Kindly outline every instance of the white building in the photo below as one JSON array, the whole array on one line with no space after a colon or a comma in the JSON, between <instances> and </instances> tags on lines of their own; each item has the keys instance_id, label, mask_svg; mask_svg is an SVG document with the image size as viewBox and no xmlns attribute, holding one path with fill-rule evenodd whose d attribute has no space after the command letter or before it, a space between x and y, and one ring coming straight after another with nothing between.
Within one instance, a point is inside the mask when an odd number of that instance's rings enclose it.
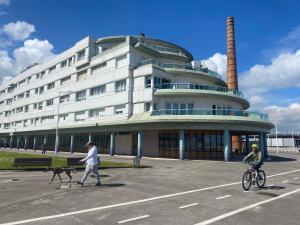
<instances>
[{"instance_id":1,"label":"white building","mask_svg":"<svg viewBox=\"0 0 300 225\"><path fill-rule=\"evenodd\" d=\"M13 148L37 149L44 144L53 151L57 138L59 151L84 151L83 146L89 139L99 146L101 153L153 156L159 157L211 159L230 159L230 135L259 134L265 144L266 135L273 126L267 115L256 112L245 111L249 108L249 103L239 91L228 89L227 84L220 75L203 67L192 65L193 57L187 50L174 44L142 36L115 36L96 39L87 37L46 63L33 66L0 86L0 134L3 146ZM54 136L58 119L59 136Z\"/></svg>"}]
</instances>

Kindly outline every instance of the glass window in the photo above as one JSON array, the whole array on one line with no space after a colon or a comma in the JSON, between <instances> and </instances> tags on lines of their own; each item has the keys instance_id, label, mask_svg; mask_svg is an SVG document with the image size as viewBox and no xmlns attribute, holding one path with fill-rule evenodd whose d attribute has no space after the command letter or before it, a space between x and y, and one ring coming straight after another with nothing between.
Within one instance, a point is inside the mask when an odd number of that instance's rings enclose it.
<instances>
[{"instance_id":1,"label":"glass window","mask_svg":"<svg viewBox=\"0 0 300 225\"><path fill-rule=\"evenodd\" d=\"M122 92L126 90L126 79L118 81L117 81L115 86L116 92Z\"/></svg>"},{"instance_id":2,"label":"glass window","mask_svg":"<svg viewBox=\"0 0 300 225\"><path fill-rule=\"evenodd\" d=\"M63 61L61 63L61 68L63 68L67 66L67 60Z\"/></svg>"},{"instance_id":3,"label":"glass window","mask_svg":"<svg viewBox=\"0 0 300 225\"><path fill-rule=\"evenodd\" d=\"M173 106L173 113L176 115L180 114L179 113L179 104L178 103L174 103Z\"/></svg>"},{"instance_id":4,"label":"glass window","mask_svg":"<svg viewBox=\"0 0 300 225\"><path fill-rule=\"evenodd\" d=\"M118 57L116 60L117 64L117 68L119 68L123 66L127 65L127 55L125 55Z\"/></svg>"},{"instance_id":5,"label":"glass window","mask_svg":"<svg viewBox=\"0 0 300 225\"><path fill-rule=\"evenodd\" d=\"M39 88L39 94L43 94L44 92L44 86L43 86Z\"/></svg>"},{"instance_id":6,"label":"glass window","mask_svg":"<svg viewBox=\"0 0 300 225\"><path fill-rule=\"evenodd\" d=\"M108 62L104 62L100 64L93 67L92 68L92 74L96 73L100 71L105 67L106 67L107 63Z\"/></svg>"},{"instance_id":7,"label":"glass window","mask_svg":"<svg viewBox=\"0 0 300 225\"><path fill-rule=\"evenodd\" d=\"M77 59L79 60L83 60L81 59L85 58L85 50L83 50L77 53Z\"/></svg>"},{"instance_id":8,"label":"glass window","mask_svg":"<svg viewBox=\"0 0 300 225\"><path fill-rule=\"evenodd\" d=\"M75 115L75 120L78 121L85 120L86 118L86 116L85 111L79 111L81 112L76 112Z\"/></svg>"},{"instance_id":9,"label":"glass window","mask_svg":"<svg viewBox=\"0 0 300 225\"><path fill-rule=\"evenodd\" d=\"M60 99L60 103L68 102L70 98L70 97L69 93L68 95L61 96Z\"/></svg>"},{"instance_id":10,"label":"glass window","mask_svg":"<svg viewBox=\"0 0 300 225\"><path fill-rule=\"evenodd\" d=\"M166 114L171 114L171 103L166 103Z\"/></svg>"},{"instance_id":11,"label":"glass window","mask_svg":"<svg viewBox=\"0 0 300 225\"><path fill-rule=\"evenodd\" d=\"M53 104L53 99L48 100L46 102L46 106L52 106Z\"/></svg>"},{"instance_id":12,"label":"glass window","mask_svg":"<svg viewBox=\"0 0 300 225\"><path fill-rule=\"evenodd\" d=\"M102 108L100 109L96 109L90 110L89 116L92 117L99 117L104 116L105 110L106 109Z\"/></svg>"},{"instance_id":13,"label":"glass window","mask_svg":"<svg viewBox=\"0 0 300 225\"><path fill-rule=\"evenodd\" d=\"M77 75L77 81L79 81L83 80L87 78L87 70L86 70L79 72Z\"/></svg>"},{"instance_id":14,"label":"glass window","mask_svg":"<svg viewBox=\"0 0 300 225\"><path fill-rule=\"evenodd\" d=\"M43 106L43 102L39 102L38 105L38 109L41 110L42 110Z\"/></svg>"},{"instance_id":15,"label":"glass window","mask_svg":"<svg viewBox=\"0 0 300 225\"><path fill-rule=\"evenodd\" d=\"M53 89L55 86L55 82L51 82L53 83L49 83L47 86L48 91L49 89Z\"/></svg>"},{"instance_id":16,"label":"glass window","mask_svg":"<svg viewBox=\"0 0 300 225\"><path fill-rule=\"evenodd\" d=\"M27 98L30 97L30 91L28 91L27 90L26 95Z\"/></svg>"},{"instance_id":17,"label":"glass window","mask_svg":"<svg viewBox=\"0 0 300 225\"><path fill-rule=\"evenodd\" d=\"M126 107L125 105L117 105L119 106L115 106L115 114L121 114L125 113Z\"/></svg>"},{"instance_id":18,"label":"glass window","mask_svg":"<svg viewBox=\"0 0 300 225\"><path fill-rule=\"evenodd\" d=\"M51 74L56 68L56 66L52 66L54 67L49 68L49 74Z\"/></svg>"},{"instance_id":19,"label":"glass window","mask_svg":"<svg viewBox=\"0 0 300 225\"><path fill-rule=\"evenodd\" d=\"M37 103L34 103L33 105L33 109L37 109Z\"/></svg>"},{"instance_id":20,"label":"glass window","mask_svg":"<svg viewBox=\"0 0 300 225\"><path fill-rule=\"evenodd\" d=\"M66 121L68 118L69 114L61 114L63 115L59 115L59 121Z\"/></svg>"},{"instance_id":21,"label":"glass window","mask_svg":"<svg viewBox=\"0 0 300 225\"><path fill-rule=\"evenodd\" d=\"M184 104L180 104L180 113L181 115L185 115L186 113L186 104L182 103Z\"/></svg>"},{"instance_id":22,"label":"glass window","mask_svg":"<svg viewBox=\"0 0 300 225\"><path fill-rule=\"evenodd\" d=\"M103 85L93 88L90 89L90 95L92 96L102 94L106 92L106 85Z\"/></svg>"},{"instance_id":23,"label":"glass window","mask_svg":"<svg viewBox=\"0 0 300 225\"><path fill-rule=\"evenodd\" d=\"M191 115L193 114L193 103L188 103L188 114Z\"/></svg>"},{"instance_id":24,"label":"glass window","mask_svg":"<svg viewBox=\"0 0 300 225\"><path fill-rule=\"evenodd\" d=\"M145 111L147 112L151 111L150 110L151 103L145 103Z\"/></svg>"},{"instance_id":25,"label":"glass window","mask_svg":"<svg viewBox=\"0 0 300 225\"><path fill-rule=\"evenodd\" d=\"M86 90L78 92L76 94L76 101L81 101L86 99Z\"/></svg>"},{"instance_id":26,"label":"glass window","mask_svg":"<svg viewBox=\"0 0 300 225\"><path fill-rule=\"evenodd\" d=\"M154 76L154 87L156 88L160 88L161 84L161 78Z\"/></svg>"},{"instance_id":27,"label":"glass window","mask_svg":"<svg viewBox=\"0 0 300 225\"><path fill-rule=\"evenodd\" d=\"M70 83L71 80L71 76L67 76L69 77L66 77L62 79L61 80L61 85L62 85Z\"/></svg>"},{"instance_id":28,"label":"glass window","mask_svg":"<svg viewBox=\"0 0 300 225\"><path fill-rule=\"evenodd\" d=\"M145 87L147 88L151 87L151 75L147 75L149 76L145 76Z\"/></svg>"}]
</instances>

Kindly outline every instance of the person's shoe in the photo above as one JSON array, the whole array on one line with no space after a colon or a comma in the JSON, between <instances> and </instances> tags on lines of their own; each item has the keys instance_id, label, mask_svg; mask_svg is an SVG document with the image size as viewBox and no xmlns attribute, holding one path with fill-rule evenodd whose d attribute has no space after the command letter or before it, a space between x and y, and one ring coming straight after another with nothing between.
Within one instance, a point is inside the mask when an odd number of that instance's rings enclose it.
<instances>
[{"instance_id":1,"label":"person's shoe","mask_svg":"<svg viewBox=\"0 0 300 225\"><path fill-rule=\"evenodd\" d=\"M99 187L100 185L101 187L101 183L99 181L98 184L97 182L95 186Z\"/></svg>"},{"instance_id":2,"label":"person's shoe","mask_svg":"<svg viewBox=\"0 0 300 225\"><path fill-rule=\"evenodd\" d=\"M76 183L80 185L83 186L83 183L80 181L79 181Z\"/></svg>"}]
</instances>

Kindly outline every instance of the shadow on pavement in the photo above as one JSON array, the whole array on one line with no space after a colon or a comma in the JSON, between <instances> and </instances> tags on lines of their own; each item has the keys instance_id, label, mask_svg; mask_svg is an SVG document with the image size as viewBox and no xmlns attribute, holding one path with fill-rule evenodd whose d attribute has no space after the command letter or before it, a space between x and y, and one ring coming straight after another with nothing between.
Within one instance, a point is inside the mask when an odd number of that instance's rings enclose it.
<instances>
[{"instance_id":1,"label":"shadow on pavement","mask_svg":"<svg viewBox=\"0 0 300 225\"><path fill-rule=\"evenodd\" d=\"M125 186L125 184L119 183L112 183L110 184L102 184L101 187L118 187Z\"/></svg>"}]
</instances>

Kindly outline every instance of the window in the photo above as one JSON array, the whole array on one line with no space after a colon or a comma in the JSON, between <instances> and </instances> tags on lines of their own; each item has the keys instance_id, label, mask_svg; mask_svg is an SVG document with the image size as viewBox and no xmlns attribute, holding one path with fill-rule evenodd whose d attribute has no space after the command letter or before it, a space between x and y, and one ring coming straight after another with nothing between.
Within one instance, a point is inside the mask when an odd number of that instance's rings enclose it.
<instances>
[{"instance_id":1,"label":"window","mask_svg":"<svg viewBox=\"0 0 300 225\"><path fill-rule=\"evenodd\" d=\"M155 88L159 88L161 85L161 78L154 76L154 86Z\"/></svg>"},{"instance_id":2,"label":"window","mask_svg":"<svg viewBox=\"0 0 300 225\"><path fill-rule=\"evenodd\" d=\"M34 103L33 105L33 109L37 109L37 103Z\"/></svg>"},{"instance_id":3,"label":"window","mask_svg":"<svg viewBox=\"0 0 300 225\"><path fill-rule=\"evenodd\" d=\"M77 81L79 81L83 80L87 78L87 70L83 70L85 71L78 72L77 77Z\"/></svg>"},{"instance_id":4,"label":"window","mask_svg":"<svg viewBox=\"0 0 300 225\"><path fill-rule=\"evenodd\" d=\"M89 117L99 117L104 116L105 110L106 109L102 108L100 109L96 109L90 110L89 115Z\"/></svg>"},{"instance_id":5,"label":"window","mask_svg":"<svg viewBox=\"0 0 300 225\"><path fill-rule=\"evenodd\" d=\"M145 87L147 88L151 87L151 75L147 75L149 76L145 76Z\"/></svg>"},{"instance_id":6,"label":"window","mask_svg":"<svg viewBox=\"0 0 300 225\"><path fill-rule=\"evenodd\" d=\"M60 103L64 103L69 101L70 97L69 93L68 95L61 96L60 99Z\"/></svg>"},{"instance_id":7,"label":"window","mask_svg":"<svg viewBox=\"0 0 300 225\"><path fill-rule=\"evenodd\" d=\"M38 94L38 88L35 88L35 94Z\"/></svg>"},{"instance_id":8,"label":"window","mask_svg":"<svg viewBox=\"0 0 300 225\"><path fill-rule=\"evenodd\" d=\"M61 62L61 66L59 67L63 68L67 66L67 60Z\"/></svg>"},{"instance_id":9,"label":"window","mask_svg":"<svg viewBox=\"0 0 300 225\"><path fill-rule=\"evenodd\" d=\"M171 103L166 103L166 114L171 114Z\"/></svg>"},{"instance_id":10,"label":"window","mask_svg":"<svg viewBox=\"0 0 300 225\"><path fill-rule=\"evenodd\" d=\"M117 64L117 68L119 68L126 65L127 63L127 55L125 55L118 57L116 60Z\"/></svg>"},{"instance_id":11,"label":"window","mask_svg":"<svg viewBox=\"0 0 300 225\"><path fill-rule=\"evenodd\" d=\"M51 100L46 100L46 106L52 106L53 104L53 99L49 99Z\"/></svg>"},{"instance_id":12,"label":"window","mask_svg":"<svg viewBox=\"0 0 300 225\"><path fill-rule=\"evenodd\" d=\"M66 121L68 118L69 114L61 114L63 115L59 115L59 121Z\"/></svg>"},{"instance_id":13,"label":"window","mask_svg":"<svg viewBox=\"0 0 300 225\"><path fill-rule=\"evenodd\" d=\"M107 63L108 62L103 62L105 63L102 63L93 67L92 68L92 74L99 72L101 69L102 71L102 68L106 67Z\"/></svg>"},{"instance_id":14,"label":"window","mask_svg":"<svg viewBox=\"0 0 300 225\"><path fill-rule=\"evenodd\" d=\"M25 84L26 80L25 79L19 82L19 86L21 86Z\"/></svg>"},{"instance_id":15,"label":"window","mask_svg":"<svg viewBox=\"0 0 300 225\"><path fill-rule=\"evenodd\" d=\"M178 103L174 103L173 106L173 114L178 115L179 113L179 104Z\"/></svg>"},{"instance_id":16,"label":"window","mask_svg":"<svg viewBox=\"0 0 300 225\"><path fill-rule=\"evenodd\" d=\"M8 105L12 104L13 100L14 99L7 99L6 102L7 106Z\"/></svg>"},{"instance_id":17,"label":"window","mask_svg":"<svg viewBox=\"0 0 300 225\"><path fill-rule=\"evenodd\" d=\"M193 114L193 104L192 103L188 103L188 114L191 115Z\"/></svg>"},{"instance_id":18,"label":"window","mask_svg":"<svg viewBox=\"0 0 300 225\"><path fill-rule=\"evenodd\" d=\"M78 92L76 94L76 101L81 101L86 99L86 90Z\"/></svg>"},{"instance_id":19,"label":"window","mask_svg":"<svg viewBox=\"0 0 300 225\"><path fill-rule=\"evenodd\" d=\"M106 85L101 85L103 86L100 86L93 88L90 89L90 95L92 96L102 94L106 92Z\"/></svg>"},{"instance_id":20,"label":"window","mask_svg":"<svg viewBox=\"0 0 300 225\"><path fill-rule=\"evenodd\" d=\"M39 94L43 94L44 92L44 86L43 86L39 88Z\"/></svg>"},{"instance_id":21,"label":"window","mask_svg":"<svg viewBox=\"0 0 300 225\"><path fill-rule=\"evenodd\" d=\"M26 94L26 98L30 97L30 91L27 91Z\"/></svg>"},{"instance_id":22,"label":"window","mask_svg":"<svg viewBox=\"0 0 300 225\"><path fill-rule=\"evenodd\" d=\"M67 76L69 77L66 77L62 79L61 80L61 85L64 85L70 83L71 79L71 76Z\"/></svg>"},{"instance_id":23,"label":"window","mask_svg":"<svg viewBox=\"0 0 300 225\"><path fill-rule=\"evenodd\" d=\"M17 99L21 99L24 98L25 94L24 96L24 93L20 94L17 96Z\"/></svg>"},{"instance_id":24,"label":"window","mask_svg":"<svg viewBox=\"0 0 300 225\"><path fill-rule=\"evenodd\" d=\"M11 111L6 111L5 113L5 117L9 117L11 115Z\"/></svg>"},{"instance_id":25,"label":"window","mask_svg":"<svg viewBox=\"0 0 300 225\"><path fill-rule=\"evenodd\" d=\"M54 120L54 116L46 116L41 118L41 123L46 123L55 121Z\"/></svg>"},{"instance_id":26,"label":"window","mask_svg":"<svg viewBox=\"0 0 300 225\"><path fill-rule=\"evenodd\" d=\"M39 102L38 105L38 110L42 110L43 106L43 102Z\"/></svg>"},{"instance_id":27,"label":"window","mask_svg":"<svg viewBox=\"0 0 300 225\"><path fill-rule=\"evenodd\" d=\"M145 111L148 112L150 111L151 103L145 103Z\"/></svg>"},{"instance_id":28,"label":"window","mask_svg":"<svg viewBox=\"0 0 300 225\"><path fill-rule=\"evenodd\" d=\"M53 83L49 83L47 86L48 91L49 89L53 89L55 86L55 82L51 82Z\"/></svg>"},{"instance_id":29,"label":"window","mask_svg":"<svg viewBox=\"0 0 300 225\"><path fill-rule=\"evenodd\" d=\"M180 114L182 115L186 114L186 104L182 103L184 104L180 104Z\"/></svg>"},{"instance_id":30,"label":"window","mask_svg":"<svg viewBox=\"0 0 300 225\"><path fill-rule=\"evenodd\" d=\"M72 66L73 64L73 57L70 57L68 60L68 66Z\"/></svg>"},{"instance_id":31,"label":"window","mask_svg":"<svg viewBox=\"0 0 300 225\"><path fill-rule=\"evenodd\" d=\"M75 120L78 121L85 120L86 118L86 116L85 111L79 111L81 112L76 112L75 115Z\"/></svg>"},{"instance_id":32,"label":"window","mask_svg":"<svg viewBox=\"0 0 300 225\"><path fill-rule=\"evenodd\" d=\"M124 79L125 80L117 81L116 84L115 88L116 92L121 92L126 90L126 80Z\"/></svg>"},{"instance_id":33,"label":"window","mask_svg":"<svg viewBox=\"0 0 300 225\"><path fill-rule=\"evenodd\" d=\"M25 105L25 112L28 112L29 108L29 105Z\"/></svg>"},{"instance_id":34,"label":"window","mask_svg":"<svg viewBox=\"0 0 300 225\"><path fill-rule=\"evenodd\" d=\"M20 107L16 108L16 113L24 112L23 111L23 107Z\"/></svg>"},{"instance_id":35,"label":"window","mask_svg":"<svg viewBox=\"0 0 300 225\"><path fill-rule=\"evenodd\" d=\"M85 56L85 50L83 50L77 53L77 59L78 61L83 59Z\"/></svg>"},{"instance_id":36,"label":"window","mask_svg":"<svg viewBox=\"0 0 300 225\"><path fill-rule=\"evenodd\" d=\"M115 106L115 114L121 114L125 113L126 106L124 105L117 105L119 106Z\"/></svg>"},{"instance_id":37,"label":"window","mask_svg":"<svg viewBox=\"0 0 300 225\"><path fill-rule=\"evenodd\" d=\"M53 66L49 68L49 74L51 74L56 68L56 66Z\"/></svg>"}]
</instances>

